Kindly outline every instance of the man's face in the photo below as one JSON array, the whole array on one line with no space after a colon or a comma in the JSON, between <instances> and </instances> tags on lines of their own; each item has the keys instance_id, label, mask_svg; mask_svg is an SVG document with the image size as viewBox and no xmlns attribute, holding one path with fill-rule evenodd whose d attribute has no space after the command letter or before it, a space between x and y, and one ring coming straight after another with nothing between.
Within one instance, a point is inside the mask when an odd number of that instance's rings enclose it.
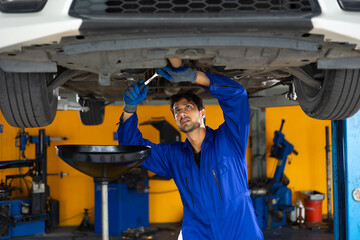
<instances>
[{"instance_id":1,"label":"man's face","mask_svg":"<svg viewBox=\"0 0 360 240\"><path fill-rule=\"evenodd\" d=\"M191 132L193 130L204 126L204 124L205 110L203 109L199 111L195 103L184 98L183 98L176 102L173 106L175 120L180 131L184 132L185 133Z\"/></svg>"}]
</instances>

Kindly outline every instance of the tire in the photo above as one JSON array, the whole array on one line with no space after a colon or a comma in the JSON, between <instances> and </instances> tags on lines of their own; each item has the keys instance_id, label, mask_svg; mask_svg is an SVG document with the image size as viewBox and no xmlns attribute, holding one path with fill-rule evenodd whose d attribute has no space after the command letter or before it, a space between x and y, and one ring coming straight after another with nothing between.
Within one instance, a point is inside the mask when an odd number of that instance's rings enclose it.
<instances>
[{"instance_id":1,"label":"tire","mask_svg":"<svg viewBox=\"0 0 360 240\"><path fill-rule=\"evenodd\" d=\"M307 115L313 118L323 120L341 120L352 116L360 109L360 69L340 69L338 70L326 70L324 76L322 85L320 90L315 89L307 85L302 81L298 79L295 79L295 90L298 96L300 106ZM311 75L315 77L315 70L303 69Z\"/></svg>"},{"instance_id":2,"label":"tire","mask_svg":"<svg viewBox=\"0 0 360 240\"><path fill-rule=\"evenodd\" d=\"M0 69L0 108L6 120L11 126L21 128L29 128L46 126L52 123L56 115L58 99L56 94L53 92L48 92L47 85L52 79L52 74L48 73L9 73L5 72Z\"/></svg>"},{"instance_id":3,"label":"tire","mask_svg":"<svg viewBox=\"0 0 360 240\"><path fill-rule=\"evenodd\" d=\"M80 102L81 106L85 107L89 107L89 110L85 112L86 111L79 111L79 113L80 119L83 125L99 125L103 123L105 111L105 105L104 101L100 100L92 99L81 99Z\"/></svg>"}]
</instances>

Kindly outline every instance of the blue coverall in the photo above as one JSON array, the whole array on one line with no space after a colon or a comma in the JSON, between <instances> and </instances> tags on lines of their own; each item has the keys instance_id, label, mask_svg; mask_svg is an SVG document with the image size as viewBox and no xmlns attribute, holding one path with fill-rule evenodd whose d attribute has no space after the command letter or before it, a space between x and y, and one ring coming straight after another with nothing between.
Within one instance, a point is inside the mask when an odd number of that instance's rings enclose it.
<instances>
[{"instance_id":1,"label":"blue coverall","mask_svg":"<svg viewBox=\"0 0 360 240\"><path fill-rule=\"evenodd\" d=\"M246 150L249 127L249 110L247 94L245 90L241 85L226 77L205 73L210 80L210 85L207 89L218 101L222 109L225 121L216 131L206 126L206 135L201 147L200 169L196 166L191 146L188 140L184 142L175 142L171 144L155 144L143 138L138 128L138 119L136 113L123 123L122 118L117 132L119 145L148 145L152 147L150 157L141 165L146 169L163 176L173 178L178 188L182 200L184 213L182 225L183 240L200 240L204 239L229 240L254 240L263 239L263 235L257 224L248 186L246 156Z\"/></svg>"}]
</instances>

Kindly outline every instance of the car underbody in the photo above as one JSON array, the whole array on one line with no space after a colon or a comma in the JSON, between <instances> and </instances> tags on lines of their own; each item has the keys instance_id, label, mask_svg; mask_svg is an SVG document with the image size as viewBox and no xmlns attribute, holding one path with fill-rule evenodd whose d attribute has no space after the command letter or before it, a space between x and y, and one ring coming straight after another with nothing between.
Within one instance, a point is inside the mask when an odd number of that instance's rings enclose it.
<instances>
[{"instance_id":1,"label":"car underbody","mask_svg":"<svg viewBox=\"0 0 360 240\"><path fill-rule=\"evenodd\" d=\"M105 14L101 7L96 7L96 11L89 7L83 7L84 2L91 5L93 1L83 1L72 1L69 14L73 18L81 18L82 22L78 33L64 35L57 41L40 41L36 44L14 44L0 49L0 66L5 77L8 72L22 75L28 73L40 73L49 75L46 81L47 91L51 92L60 87L76 93L80 99L102 102L102 105L122 100L125 89L139 79L146 79L152 76L156 69L169 65L167 58L181 58L184 65L215 74L224 75L237 81L246 88L250 98L262 96L262 91L279 86L285 86L278 95L284 97L286 93L289 100L295 100L298 94L301 107L309 116L320 119L343 119L355 113L360 106L357 100L359 93L354 93L350 100L341 100L345 102L353 101L349 110L323 111L326 98L318 95L332 95L330 83L328 89L324 90L325 83L330 77L341 83L340 77L350 78L352 86L343 90L358 89L356 83L358 78L360 65L360 52L355 42L344 42L331 40L325 35L314 33L311 19L321 15L321 8L316 1L302 1L288 0L293 6L277 14L258 11L256 15L244 14L239 17L233 13L226 15L190 15L165 14L160 16L153 13L130 12L123 15L110 15L109 10L118 8L109 8ZM178 92L192 90L205 99L213 98L204 89L189 83L172 83L160 77L151 82L147 100L163 100ZM13 111L10 107L2 107L2 111ZM102 1L109 6L109 2L117 3L120 1ZM260 3L275 1L251 1ZM312 106L314 101L321 107ZM128 11L121 5L121 11ZM335 108L335 103L327 108ZM13 125L22 126L13 121Z\"/></svg>"},{"instance_id":2,"label":"car underbody","mask_svg":"<svg viewBox=\"0 0 360 240\"><path fill-rule=\"evenodd\" d=\"M346 43L332 43L324 42L323 36L304 33L290 36L264 36L265 34L240 35L204 36L172 36L172 41L168 38L145 36L141 39L127 36L122 39L119 35L104 34L104 36L85 36L81 35L63 38L59 44L45 45L37 45L25 47L20 51L7 52L0 54L2 69L12 72L15 66L25 72L28 64L26 60L38 63L38 71L45 72L56 72L58 78L65 76L56 84L75 92L82 96L91 96L108 101L121 101L124 89L139 79L146 79L152 75L156 68L167 66L167 57L177 57L184 60L184 65L194 67L200 70L229 77L241 83L247 90L251 94L279 84L291 84L294 74L301 78L302 67L317 62L323 62L324 69L334 67L326 65L329 59L348 58L360 58L360 52L353 50L354 46ZM186 88L198 88L194 85L181 83L174 84L162 79L156 79L150 85L149 99L163 99ZM204 46L206 44L215 46ZM143 48L144 44L148 48Z\"/></svg>"}]
</instances>

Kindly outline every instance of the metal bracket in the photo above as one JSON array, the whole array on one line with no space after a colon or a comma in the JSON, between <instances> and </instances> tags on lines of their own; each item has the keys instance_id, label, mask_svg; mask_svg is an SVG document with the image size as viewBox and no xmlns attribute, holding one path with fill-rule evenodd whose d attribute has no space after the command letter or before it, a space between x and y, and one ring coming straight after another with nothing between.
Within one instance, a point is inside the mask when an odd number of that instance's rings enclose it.
<instances>
[{"instance_id":1,"label":"metal bracket","mask_svg":"<svg viewBox=\"0 0 360 240\"><path fill-rule=\"evenodd\" d=\"M110 78L111 74L109 73L100 73L98 74L99 78L99 84L102 86L110 86Z\"/></svg>"},{"instance_id":2,"label":"metal bracket","mask_svg":"<svg viewBox=\"0 0 360 240\"><path fill-rule=\"evenodd\" d=\"M84 111L89 111L89 107L84 107L80 105L80 103L67 100L69 99L59 97L58 105L57 110L61 110L65 111L67 110Z\"/></svg>"},{"instance_id":3,"label":"metal bracket","mask_svg":"<svg viewBox=\"0 0 360 240\"><path fill-rule=\"evenodd\" d=\"M286 98L290 100L296 101L297 99L297 95L295 90L295 86L294 83L291 83L291 85L289 85L289 91L286 95Z\"/></svg>"}]
</instances>

